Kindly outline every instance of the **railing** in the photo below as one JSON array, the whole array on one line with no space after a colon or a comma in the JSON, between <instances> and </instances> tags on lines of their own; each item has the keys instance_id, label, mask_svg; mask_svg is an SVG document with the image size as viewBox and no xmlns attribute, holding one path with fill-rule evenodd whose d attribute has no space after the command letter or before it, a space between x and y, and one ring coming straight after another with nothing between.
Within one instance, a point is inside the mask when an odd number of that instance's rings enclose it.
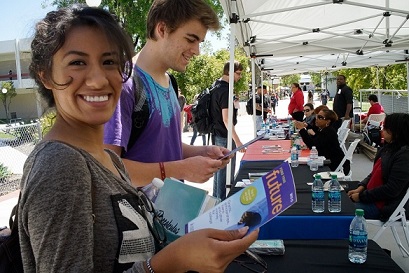
<instances>
[{"instance_id":1,"label":"railing","mask_svg":"<svg viewBox=\"0 0 409 273\"><path fill-rule=\"evenodd\" d=\"M368 102L368 97L371 93L377 95L379 103L384 107L385 113L389 114L398 112L409 113L408 102L408 90L398 90L376 89L361 89L359 92L360 95L358 103L354 103L354 107L359 106L362 112L367 112L370 106Z\"/></svg>"},{"instance_id":2,"label":"railing","mask_svg":"<svg viewBox=\"0 0 409 273\"><path fill-rule=\"evenodd\" d=\"M39 122L25 125L14 124L1 125L0 130L0 196L19 189L24 163L27 157L34 148L34 146L42 139L42 133L40 123Z\"/></svg>"}]
</instances>

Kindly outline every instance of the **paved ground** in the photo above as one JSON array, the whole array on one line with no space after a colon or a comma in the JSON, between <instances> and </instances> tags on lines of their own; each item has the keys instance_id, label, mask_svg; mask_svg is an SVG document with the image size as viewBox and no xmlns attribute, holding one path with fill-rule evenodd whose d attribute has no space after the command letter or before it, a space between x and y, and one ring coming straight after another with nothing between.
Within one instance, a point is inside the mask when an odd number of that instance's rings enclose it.
<instances>
[{"instance_id":1,"label":"paved ground","mask_svg":"<svg viewBox=\"0 0 409 273\"><path fill-rule=\"evenodd\" d=\"M409 273L409 258L403 258L396 245L390 230L387 230L378 242L382 247L392 250L392 257L395 261L404 271ZM238 123L236 129L243 143L247 142L253 138L253 123L252 116L247 115L245 112L245 103L241 103L241 108L239 112ZM372 170L372 162L363 154L354 154L352 169L352 180L361 180ZM18 195L18 191L14 192L4 196L0 196L0 226L8 225L8 220L12 207L17 203ZM279 101L279 105L276 109L276 114L280 117L287 117L287 110L288 100ZM204 184L190 183L193 185L208 190L210 194L212 193L213 179L211 179ZM182 141L185 143L190 143L192 132L185 132L182 136ZM369 232L369 238L374 235L375 230L371 226L368 228ZM199 137L195 140L195 145L201 145L203 140ZM239 162L243 154L237 153L237 162L236 166L239 166ZM318 100L315 103L316 106L320 104ZM403 235L400 230L399 234ZM408 246L405 242L404 245Z\"/></svg>"}]
</instances>

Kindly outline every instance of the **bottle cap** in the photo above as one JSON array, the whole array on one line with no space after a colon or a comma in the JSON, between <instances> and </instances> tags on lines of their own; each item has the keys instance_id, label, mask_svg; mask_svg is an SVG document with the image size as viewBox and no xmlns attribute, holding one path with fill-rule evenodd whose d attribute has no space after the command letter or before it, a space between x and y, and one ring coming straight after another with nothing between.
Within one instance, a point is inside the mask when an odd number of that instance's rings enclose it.
<instances>
[{"instance_id":1,"label":"bottle cap","mask_svg":"<svg viewBox=\"0 0 409 273\"><path fill-rule=\"evenodd\" d=\"M362 209L356 209L355 211L355 215L360 216L364 216L364 210Z\"/></svg>"},{"instance_id":2,"label":"bottle cap","mask_svg":"<svg viewBox=\"0 0 409 273\"><path fill-rule=\"evenodd\" d=\"M164 183L161 179L157 178L154 178L152 181L152 183L155 187L160 188L162 188L164 184Z\"/></svg>"},{"instance_id":3,"label":"bottle cap","mask_svg":"<svg viewBox=\"0 0 409 273\"><path fill-rule=\"evenodd\" d=\"M315 174L315 179L321 179L321 175L319 174Z\"/></svg>"},{"instance_id":4,"label":"bottle cap","mask_svg":"<svg viewBox=\"0 0 409 273\"><path fill-rule=\"evenodd\" d=\"M331 174L331 179L337 179L337 174Z\"/></svg>"}]
</instances>

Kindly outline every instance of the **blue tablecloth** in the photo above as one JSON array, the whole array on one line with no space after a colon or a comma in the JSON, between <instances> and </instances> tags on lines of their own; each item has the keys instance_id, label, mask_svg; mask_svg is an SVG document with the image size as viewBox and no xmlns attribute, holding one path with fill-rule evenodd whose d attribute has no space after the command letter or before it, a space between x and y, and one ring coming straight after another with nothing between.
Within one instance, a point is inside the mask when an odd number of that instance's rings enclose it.
<instances>
[{"instance_id":1,"label":"blue tablecloth","mask_svg":"<svg viewBox=\"0 0 409 273\"><path fill-rule=\"evenodd\" d=\"M349 226L354 216L355 207L352 201L348 197L346 193L342 191L342 211L339 213L332 213L328 212L327 203L327 193L326 196L326 211L323 213L313 213L311 207L311 186L307 185L307 182L312 182L313 178L313 174L306 165L301 165L296 168L292 168L297 191L297 203L269 222L260 228L259 239L346 239L349 235ZM234 181L239 181L244 178L248 178L248 172L265 172L270 170L281 163L263 161L252 162L243 162ZM329 171L328 167L324 167L319 168L319 172L324 171ZM236 192L242 188L233 188L230 194ZM352 186L344 182L340 183L347 187ZM350 184L357 184L352 182Z\"/></svg>"}]
</instances>

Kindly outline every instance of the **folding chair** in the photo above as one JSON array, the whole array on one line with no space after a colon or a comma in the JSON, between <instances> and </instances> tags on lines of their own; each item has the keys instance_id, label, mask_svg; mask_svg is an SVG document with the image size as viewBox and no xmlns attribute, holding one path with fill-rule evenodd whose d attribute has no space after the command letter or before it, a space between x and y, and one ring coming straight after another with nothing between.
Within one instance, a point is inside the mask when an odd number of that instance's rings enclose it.
<instances>
[{"instance_id":1,"label":"folding chair","mask_svg":"<svg viewBox=\"0 0 409 273\"><path fill-rule=\"evenodd\" d=\"M339 129L337 130L342 129L349 128L349 127L351 120L344 120L341 125Z\"/></svg>"},{"instance_id":2,"label":"folding chair","mask_svg":"<svg viewBox=\"0 0 409 273\"><path fill-rule=\"evenodd\" d=\"M370 145L372 145L373 144L370 135L369 131L374 128L380 128L380 127L382 124L386 115L385 113L380 113L382 114L372 114L369 116L367 121L363 130L364 141Z\"/></svg>"},{"instance_id":3,"label":"folding chair","mask_svg":"<svg viewBox=\"0 0 409 273\"><path fill-rule=\"evenodd\" d=\"M347 150L345 144L346 140L348 136L348 134L350 130L349 128L340 128L338 131L338 139L340 146L344 153L345 155L347 152Z\"/></svg>"},{"instance_id":4,"label":"folding chair","mask_svg":"<svg viewBox=\"0 0 409 273\"><path fill-rule=\"evenodd\" d=\"M346 181L351 181L352 171L352 167L347 175L343 171L343 165L347 159L348 161L349 159L351 166L352 164L352 162L353 154L357 146L360 141L360 139L355 139L350 145L342 160L336 169L335 172L339 172L344 173L344 177L343 180Z\"/></svg>"},{"instance_id":5,"label":"folding chair","mask_svg":"<svg viewBox=\"0 0 409 273\"><path fill-rule=\"evenodd\" d=\"M409 257L409 251L403 246L396 229L396 227L402 227L408 246L409 244L409 220L406 218L404 205L408 202L409 198L409 187L404 197L395 210L386 222L383 222L379 220L374 220L368 219L366 220L367 224L375 225L380 227L372 239L375 241L380 238L381 234L390 226L392 233L399 248L404 258L405 257Z\"/></svg>"}]
</instances>

